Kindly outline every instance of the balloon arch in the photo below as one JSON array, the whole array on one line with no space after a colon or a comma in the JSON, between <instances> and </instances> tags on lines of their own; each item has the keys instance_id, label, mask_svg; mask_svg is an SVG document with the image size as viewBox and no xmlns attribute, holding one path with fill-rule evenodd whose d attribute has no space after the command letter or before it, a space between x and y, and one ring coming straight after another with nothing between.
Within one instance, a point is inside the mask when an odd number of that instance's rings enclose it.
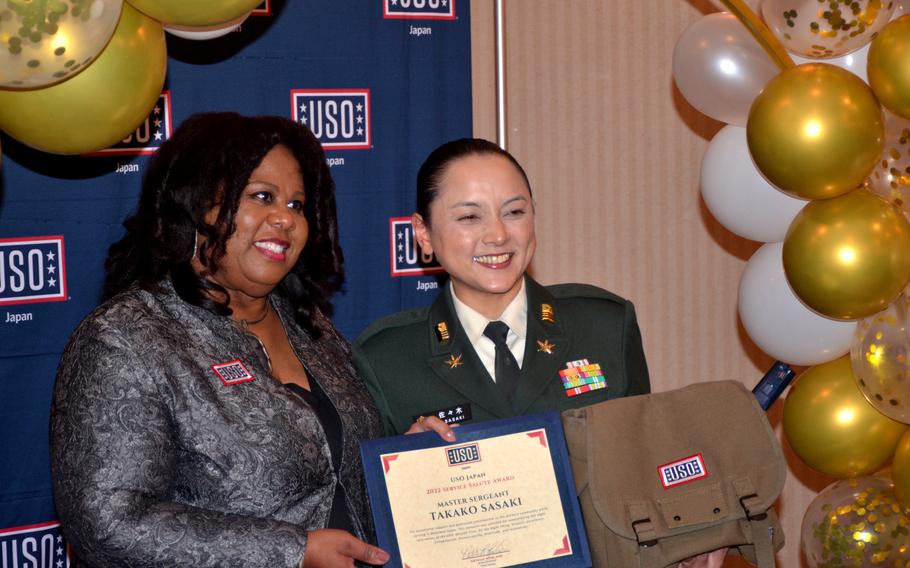
<instances>
[{"instance_id":1,"label":"balloon arch","mask_svg":"<svg viewBox=\"0 0 910 568\"><path fill-rule=\"evenodd\" d=\"M710 142L701 166L701 190L706 206L721 224L739 236L764 243L746 264L739 287L738 312L746 332L759 348L781 362L810 367L797 378L784 403L783 431L794 451L809 467L840 480L819 493L807 510L802 524L802 549L811 567L910 565L910 297L910 38L910 6L887 0L762 0L761 18L740 0L721 0L729 12L709 14L687 28L678 39L673 56L673 76L682 95L699 111L726 124Z\"/></svg>"}]
</instances>

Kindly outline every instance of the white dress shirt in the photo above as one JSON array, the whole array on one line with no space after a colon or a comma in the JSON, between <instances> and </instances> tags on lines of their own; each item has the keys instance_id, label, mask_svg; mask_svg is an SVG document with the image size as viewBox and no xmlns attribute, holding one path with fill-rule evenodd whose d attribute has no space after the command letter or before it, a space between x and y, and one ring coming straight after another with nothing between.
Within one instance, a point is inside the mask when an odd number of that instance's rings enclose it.
<instances>
[{"instance_id":1,"label":"white dress shirt","mask_svg":"<svg viewBox=\"0 0 910 568\"><path fill-rule=\"evenodd\" d=\"M492 340L482 334L490 321L503 321L509 328L506 342L518 365L521 369L526 344L527 322L527 297L523 278L519 292L502 313L497 320L490 320L459 300L450 281L449 285L455 310L460 323L466 333L468 339L491 378L495 383L495 346Z\"/></svg>"}]
</instances>

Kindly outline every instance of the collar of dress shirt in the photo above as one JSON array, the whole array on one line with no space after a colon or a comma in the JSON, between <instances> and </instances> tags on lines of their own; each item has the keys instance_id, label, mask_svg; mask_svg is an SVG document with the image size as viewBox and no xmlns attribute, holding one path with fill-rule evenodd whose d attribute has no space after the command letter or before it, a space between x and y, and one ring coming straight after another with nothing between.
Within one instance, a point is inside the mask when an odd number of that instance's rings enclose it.
<instances>
[{"instance_id":1,"label":"collar of dress shirt","mask_svg":"<svg viewBox=\"0 0 910 568\"><path fill-rule=\"evenodd\" d=\"M507 342L512 348L514 344L512 333L518 339L525 339L527 330L527 308L528 304L524 278L522 278L521 290L505 309L498 319L508 325L510 330ZM490 320L462 302L455 293L450 280L449 286L456 314L463 328L470 343L475 346L482 336L483 332Z\"/></svg>"}]
</instances>

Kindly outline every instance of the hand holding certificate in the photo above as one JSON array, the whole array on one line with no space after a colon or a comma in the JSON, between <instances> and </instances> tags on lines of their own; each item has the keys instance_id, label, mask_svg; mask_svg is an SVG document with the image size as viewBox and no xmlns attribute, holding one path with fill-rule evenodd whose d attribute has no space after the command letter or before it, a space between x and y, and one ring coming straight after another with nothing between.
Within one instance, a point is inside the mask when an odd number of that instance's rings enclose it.
<instances>
[{"instance_id":1,"label":"hand holding certificate","mask_svg":"<svg viewBox=\"0 0 910 568\"><path fill-rule=\"evenodd\" d=\"M555 412L463 426L457 429L457 443L445 443L434 432L363 442L361 450L380 546L393 554L389 565L416 568L435 566L497 567L514 566L590 567L590 560L559 417Z\"/></svg>"}]
</instances>

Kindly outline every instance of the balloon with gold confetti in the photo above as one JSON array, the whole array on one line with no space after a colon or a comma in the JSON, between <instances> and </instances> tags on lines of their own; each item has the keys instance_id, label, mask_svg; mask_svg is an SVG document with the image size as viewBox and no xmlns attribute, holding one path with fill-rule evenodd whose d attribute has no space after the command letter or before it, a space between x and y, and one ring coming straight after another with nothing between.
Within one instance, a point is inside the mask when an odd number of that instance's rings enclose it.
<instances>
[{"instance_id":1,"label":"balloon with gold confetti","mask_svg":"<svg viewBox=\"0 0 910 568\"><path fill-rule=\"evenodd\" d=\"M788 50L811 58L831 58L856 50L869 42L877 32L885 26L891 18L895 8L893 0L789 0L763 0L761 9L764 20Z\"/></svg>"},{"instance_id":2,"label":"balloon with gold confetti","mask_svg":"<svg viewBox=\"0 0 910 568\"><path fill-rule=\"evenodd\" d=\"M805 513L801 528L801 545L809 566L813 568L826 568L903 567L910 566L910 518L903 512L895 495L891 481L881 477L863 477L863 478L838 481L827 487L816 496Z\"/></svg>"},{"instance_id":3,"label":"balloon with gold confetti","mask_svg":"<svg viewBox=\"0 0 910 568\"><path fill-rule=\"evenodd\" d=\"M859 321L851 351L851 361L853 373L864 396L878 411L899 422L910 423L910 304L906 295L902 295L884 311Z\"/></svg>"},{"instance_id":4,"label":"balloon with gold confetti","mask_svg":"<svg viewBox=\"0 0 910 568\"><path fill-rule=\"evenodd\" d=\"M883 153L879 161L866 181L866 187L892 203L907 214L910 209L910 121L885 110L885 143Z\"/></svg>"},{"instance_id":5,"label":"balloon with gold confetti","mask_svg":"<svg viewBox=\"0 0 910 568\"><path fill-rule=\"evenodd\" d=\"M0 5L0 88L33 88L47 86L70 78L88 66L104 48L112 36L121 14L123 0L8 0Z\"/></svg>"}]
</instances>

